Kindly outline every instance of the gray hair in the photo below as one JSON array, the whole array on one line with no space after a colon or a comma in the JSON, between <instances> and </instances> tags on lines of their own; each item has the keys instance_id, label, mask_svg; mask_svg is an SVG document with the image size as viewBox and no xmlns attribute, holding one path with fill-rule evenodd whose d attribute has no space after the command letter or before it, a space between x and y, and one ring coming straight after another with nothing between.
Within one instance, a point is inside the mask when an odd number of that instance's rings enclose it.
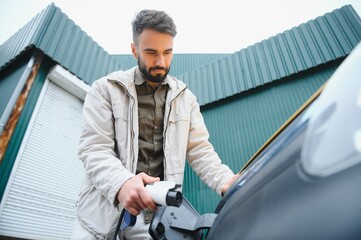
<instances>
[{"instance_id":1,"label":"gray hair","mask_svg":"<svg viewBox=\"0 0 361 240\"><path fill-rule=\"evenodd\" d=\"M145 10L140 11L132 22L133 38L134 43L137 44L139 35L142 33L144 29L149 29L154 30L161 33L165 33L170 35L173 37L175 37L177 33L175 24L174 24L173 20L168 14L163 11L153 10L149 10L145 9Z\"/></svg>"}]
</instances>

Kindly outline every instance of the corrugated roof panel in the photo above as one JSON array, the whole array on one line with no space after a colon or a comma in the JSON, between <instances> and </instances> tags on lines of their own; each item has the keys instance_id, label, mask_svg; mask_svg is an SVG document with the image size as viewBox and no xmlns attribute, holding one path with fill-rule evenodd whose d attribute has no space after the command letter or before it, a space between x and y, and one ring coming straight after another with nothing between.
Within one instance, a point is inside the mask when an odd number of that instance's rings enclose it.
<instances>
[{"instance_id":1,"label":"corrugated roof panel","mask_svg":"<svg viewBox=\"0 0 361 240\"><path fill-rule=\"evenodd\" d=\"M337 11L339 12L335 12L332 16L327 16L327 19L334 33L337 37L337 42L339 43L339 47L343 50L343 53L347 53L351 51L354 47L354 45L358 43L360 40L360 36L356 36L357 32L360 33L360 31L358 31L354 32L352 28L349 28L352 26L348 20L347 15L352 13L349 11L345 11L345 15L341 11ZM358 23L361 24L360 19L359 19Z\"/></svg>"},{"instance_id":2,"label":"corrugated roof panel","mask_svg":"<svg viewBox=\"0 0 361 240\"><path fill-rule=\"evenodd\" d=\"M262 78L259 75L259 73L257 63L258 61L256 56L254 53L254 48L250 48L252 49L247 49L250 51L246 51L247 55L247 61L248 65L247 69L251 70L249 72L251 76L249 86L259 85Z\"/></svg>"},{"instance_id":3,"label":"corrugated roof panel","mask_svg":"<svg viewBox=\"0 0 361 240\"><path fill-rule=\"evenodd\" d=\"M26 49L30 45L32 37L37 30L39 25L43 20L45 16L46 11L44 10L41 12L26 25L19 30L0 46L0 69L6 66L10 62L14 60L16 56L17 56Z\"/></svg>"},{"instance_id":4,"label":"corrugated roof panel","mask_svg":"<svg viewBox=\"0 0 361 240\"><path fill-rule=\"evenodd\" d=\"M341 48L337 40L334 36L339 34L331 34L332 31L330 27L330 23L332 26L333 24L330 20L334 19L330 16L332 15L328 14L324 16L326 17L318 20L320 21L317 22L319 29L322 34L322 40L327 44L324 44L325 49L324 53L328 55L324 57L327 59L335 59L340 56L343 56L345 52L341 50Z\"/></svg>"},{"instance_id":5,"label":"corrugated roof panel","mask_svg":"<svg viewBox=\"0 0 361 240\"><path fill-rule=\"evenodd\" d=\"M279 48L277 40L277 34L276 36L269 38L269 44L271 56L272 60L271 61L275 70L276 76L275 80L276 79L279 79L281 76L285 74L285 70L282 62Z\"/></svg>"},{"instance_id":6,"label":"corrugated roof panel","mask_svg":"<svg viewBox=\"0 0 361 240\"><path fill-rule=\"evenodd\" d=\"M47 26L48 30L47 33L50 33L49 39L44 39L40 44L45 43L43 42L47 43L46 47L48 48L44 49L47 53L47 54L52 56L56 59L62 59L57 57L57 52L60 52L64 50L63 48L60 48L60 42L62 41L62 37L64 33L64 29L68 23L68 19L64 17L63 13L59 11L55 11L54 15L53 16L50 21L49 25Z\"/></svg>"},{"instance_id":7,"label":"corrugated roof panel","mask_svg":"<svg viewBox=\"0 0 361 240\"><path fill-rule=\"evenodd\" d=\"M51 44L54 44L52 40L55 30L57 29L55 24L58 23L53 19L57 17L57 13L60 14L60 11L55 11L55 9L50 7L48 7L46 12L46 18L43 19L45 20L41 23L42 27L39 30L40 34L38 36L34 35L34 37L33 44L37 47L41 49L45 52L50 56L54 55L53 54L53 51L49 51Z\"/></svg>"},{"instance_id":8,"label":"corrugated roof panel","mask_svg":"<svg viewBox=\"0 0 361 240\"><path fill-rule=\"evenodd\" d=\"M107 74L112 71L120 69L120 64L116 61L102 48L78 26L71 20L58 8L54 4L50 4L49 6L36 16L27 24L2 45L0 47L0 69L5 67L22 52L29 47L34 46L42 51L71 72L88 83L90 83L96 79ZM95 59L91 56L98 56ZM100 63L99 59L103 60Z\"/></svg>"},{"instance_id":9,"label":"corrugated roof panel","mask_svg":"<svg viewBox=\"0 0 361 240\"><path fill-rule=\"evenodd\" d=\"M213 79L213 69L211 65L208 65L205 71L202 72L207 75L205 76L207 77L202 76L197 76L197 73L193 73L192 75L194 80L198 82L197 87L199 93L201 97L198 98L203 99L208 99L208 101L210 97L215 98L216 98L215 88L214 87L212 79Z\"/></svg>"},{"instance_id":10,"label":"corrugated roof panel","mask_svg":"<svg viewBox=\"0 0 361 240\"><path fill-rule=\"evenodd\" d=\"M305 23L300 25L300 26L291 30L294 34L295 35L296 43L295 47L299 49L297 52L303 64L302 63L303 68L299 69L300 71L303 69L307 69L313 66L314 66L314 64L312 60L312 53L309 48L304 32L307 32Z\"/></svg>"},{"instance_id":11,"label":"corrugated roof panel","mask_svg":"<svg viewBox=\"0 0 361 240\"><path fill-rule=\"evenodd\" d=\"M349 26L348 31L350 31L350 33L346 33L346 35L350 35L349 39L353 40L351 41L352 45L356 44L358 43L360 38L361 38L361 32L359 31L359 27L361 24L361 19L355 11L352 11L353 9L352 10L347 8L341 8L340 11L342 14L342 18L344 18L347 25L348 24Z\"/></svg>"},{"instance_id":12,"label":"corrugated roof panel","mask_svg":"<svg viewBox=\"0 0 361 240\"><path fill-rule=\"evenodd\" d=\"M300 50L300 46L298 44L297 39L295 35L295 31L290 30L285 32L284 37L286 38L286 42L291 44L288 44L288 52L289 50L291 57L292 55L292 60L294 71L294 72L298 72L305 68L301 58Z\"/></svg>"},{"instance_id":13,"label":"corrugated roof panel","mask_svg":"<svg viewBox=\"0 0 361 240\"><path fill-rule=\"evenodd\" d=\"M238 74L238 70L235 63L238 60L234 59L234 55L231 55L231 56L224 58L228 60L224 63L224 64L228 66L229 72L231 76L230 79L230 84L232 88L233 93L236 93L240 91L241 87L238 80L237 76Z\"/></svg>"},{"instance_id":14,"label":"corrugated roof panel","mask_svg":"<svg viewBox=\"0 0 361 240\"><path fill-rule=\"evenodd\" d=\"M81 57L79 57L79 64L80 68L78 72L79 72L79 75L81 75L85 77L90 70L86 65L89 64L91 64L89 63L95 59L91 59L91 55L94 50L94 49L98 49L93 47L92 46L93 41L89 38L84 38L85 41L83 45L83 49L82 51L83 53ZM84 61L84 59L86 59L89 61Z\"/></svg>"},{"instance_id":15,"label":"corrugated roof panel","mask_svg":"<svg viewBox=\"0 0 361 240\"><path fill-rule=\"evenodd\" d=\"M84 57L83 59L83 54L85 54L86 50L86 45L88 41L88 38L85 32L79 32L79 38L78 45L75 50L74 57L73 62L72 60L72 65L69 65L69 67L71 67L74 72L78 73L78 75L80 75L81 65L83 62L81 61L86 59Z\"/></svg>"},{"instance_id":16,"label":"corrugated roof panel","mask_svg":"<svg viewBox=\"0 0 361 240\"><path fill-rule=\"evenodd\" d=\"M220 62L220 69L223 69L224 71L223 73L222 71L223 78L227 78L227 79L230 84L228 85L223 85L225 93L225 95L232 95L236 93L237 93L237 83L234 72L233 65L230 58L229 57L225 57L224 59L219 60ZM223 81L218 81L222 84Z\"/></svg>"},{"instance_id":17,"label":"corrugated roof panel","mask_svg":"<svg viewBox=\"0 0 361 240\"><path fill-rule=\"evenodd\" d=\"M60 51L58 50L54 52L54 58L59 59L61 60L59 61L67 61L66 56L69 55L69 43L71 42L71 38L73 33L72 29L74 28L69 24L66 24L67 20L64 19L63 23L64 25L60 27L59 25L58 30L60 34L61 40L62 41L59 41L57 48L59 49L63 49L63 51Z\"/></svg>"},{"instance_id":18,"label":"corrugated roof panel","mask_svg":"<svg viewBox=\"0 0 361 240\"><path fill-rule=\"evenodd\" d=\"M235 84L237 87L236 92L240 92L244 89L243 82L239 80L241 73L241 71L239 67L238 67L240 63L239 59L237 55L232 54L232 55L228 57L230 59L229 63L233 66L230 67L230 69L233 69L234 75L234 80Z\"/></svg>"},{"instance_id":19,"label":"corrugated roof panel","mask_svg":"<svg viewBox=\"0 0 361 240\"><path fill-rule=\"evenodd\" d=\"M228 73L229 72L224 71L223 72L220 66L221 65L220 62L222 61L217 61L213 63L214 67L212 68L214 69L213 74L213 79L211 80L213 83L215 90L215 97L216 99L220 99L225 95L226 91L225 90L225 86L221 83L223 83L223 78L227 77ZM222 74L221 72L222 71Z\"/></svg>"},{"instance_id":20,"label":"corrugated roof panel","mask_svg":"<svg viewBox=\"0 0 361 240\"><path fill-rule=\"evenodd\" d=\"M297 68L294 67L294 63L293 56L291 53L289 45L294 43L287 41L286 35L284 32L284 34L277 36L279 37L278 39L280 43L280 45L281 55L283 56L282 60L286 70L285 76L286 74L286 76L297 72Z\"/></svg>"},{"instance_id":21,"label":"corrugated roof panel","mask_svg":"<svg viewBox=\"0 0 361 240\"><path fill-rule=\"evenodd\" d=\"M253 50L255 58L256 58L255 63L259 77L260 82L264 83L269 81L266 80L270 79L269 75L269 71L267 67L267 65L265 61L265 55L263 47L261 44L262 43L258 43L254 45L255 47Z\"/></svg>"},{"instance_id":22,"label":"corrugated roof panel","mask_svg":"<svg viewBox=\"0 0 361 240\"><path fill-rule=\"evenodd\" d=\"M83 73L85 77L85 79L93 79L93 77L97 71L98 70L99 72L99 65L101 53L99 48L90 48L89 55L89 65L94 66L93 68L89 69L85 68L85 65L83 68Z\"/></svg>"},{"instance_id":23,"label":"corrugated roof panel","mask_svg":"<svg viewBox=\"0 0 361 240\"><path fill-rule=\"evenodd\" d=\"M58 61L69 63L67 64L72 65L74 60L74 58L78 44L80 36L80 34L76 30L74 25L68 24L67 24L66 28L63 30L66 31L69 33L68 38L64 38L63 45L59 46L63 49L63 56L57 56L60 60Z\"/></svg>"},{"instance_id":24,"label":"corrugated roof panel","mask_svg":"<svg viewBox=\"0 0 361 240\"><path fill-rule=\"evenodd\" d=\"M239 82L240 89L238 89L238 93L294 74L325 63L348 55L361 39L361 20L350 4L335 10L320 17L281 33L234 53L230 58L232 61L227 63L233 67L226 66L223 59L217 60L223 64L211 64L195 69L189 74L181 74L176 77L183 80L189 85L191 90L197 95L201 104L207 104L232 95L236 93L227 90L227 87L220 87L232 85L233 79L227 76L229 69L234 69L236 81ZM216 92L209 90L208 92L203 88L193 88L192 82L196 74L201 79L206 77L210 81L214 81L213 85L217 88ZM205 76L201 68L208 69L213 75L209 78ZM220 77L218 73L222 73Z\"/></svg>"},{"instance_id":25,"label":"corrugated roof panel","mask_svg":"<svg viewBox=\"0 0 361 240\"><path fill-rule=\"evenodd\" d=\"M309 47L312 54L311 56L313 57L313 66L316 66L324 62L324 61L319 45L318 41L322 40L316 37L318 28L315 26L315 21L309 21L306 26L307 32L305 33L307 42L307 44Z\"/></svg>"}]
</instances>

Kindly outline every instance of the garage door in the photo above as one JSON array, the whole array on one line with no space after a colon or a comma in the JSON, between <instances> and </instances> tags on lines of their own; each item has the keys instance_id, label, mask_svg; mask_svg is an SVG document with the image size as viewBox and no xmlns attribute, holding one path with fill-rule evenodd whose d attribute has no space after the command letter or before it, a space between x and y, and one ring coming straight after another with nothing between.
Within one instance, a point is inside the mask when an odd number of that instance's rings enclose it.
<instances>
[{"instance_id":1,"label":"garage door","mask_svg":"<svg viewBox=\"0 0 361 240\"><path fill-rule=\"evenodd\" d=\"M74 213L75 200L82 180L84 171L81 163L77 156L78 139L80 134L83 102L79 99L50 81L46 81L20 149L0 207L0 235L17 237L29 239L69 239L75 218Z\"/></svg>"}]
</instances>

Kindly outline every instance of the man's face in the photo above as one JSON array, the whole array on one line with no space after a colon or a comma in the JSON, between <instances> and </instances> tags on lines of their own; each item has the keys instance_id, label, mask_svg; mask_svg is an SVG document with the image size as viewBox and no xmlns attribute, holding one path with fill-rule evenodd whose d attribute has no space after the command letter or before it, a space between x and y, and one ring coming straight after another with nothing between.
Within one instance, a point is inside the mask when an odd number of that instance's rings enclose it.
<instances>
[{"instance_id":1,"label":"man's face","mask_svg":"<svg viewBox=\"0 0 361 240\"><path fill-rule=\"evenodd\" d=\"M133 55L138 61L138 65L141 72L145 78L150 84L155 86L160 84L166 77L169 72L172 59L173 55L173 37L167 34L157 32L153 30L145 29L140 35L138 39L138 44L136 45L132 42L132 51Z\"/></svg>"}]
</instances>

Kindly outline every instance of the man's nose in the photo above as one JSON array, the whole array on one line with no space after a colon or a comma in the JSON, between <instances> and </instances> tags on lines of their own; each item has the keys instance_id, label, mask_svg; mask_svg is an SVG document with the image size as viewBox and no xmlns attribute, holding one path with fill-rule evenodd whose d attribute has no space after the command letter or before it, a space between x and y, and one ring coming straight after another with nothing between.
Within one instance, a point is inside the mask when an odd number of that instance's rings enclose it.
<instances>
[{"instance_id":1,"label":"man's nose","mask_svg":"<svg viewBox=\"0 0 361 240\"><path fill-rule=\"evenodd\" d=\"M166 67L165 66L165 60L164 56L160 55L158 56L157 56L155 64L156 64L156 66Z\"/></svg>"}]
</instances>

